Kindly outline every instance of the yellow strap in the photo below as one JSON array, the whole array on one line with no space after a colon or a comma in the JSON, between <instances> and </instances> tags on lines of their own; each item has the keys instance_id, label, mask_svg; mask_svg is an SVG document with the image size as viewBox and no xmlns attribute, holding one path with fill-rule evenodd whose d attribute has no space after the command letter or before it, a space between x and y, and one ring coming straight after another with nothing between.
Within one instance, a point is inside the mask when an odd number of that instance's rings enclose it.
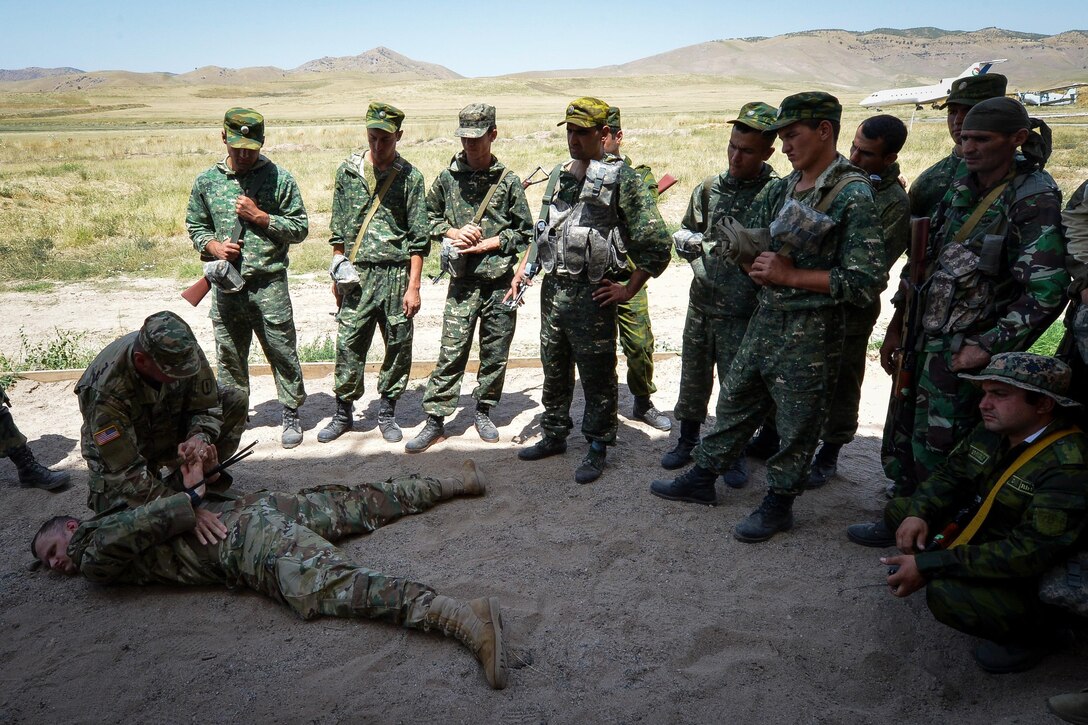
<instances>
[{"instance_id":1,"label":"yellow strap","mask_svg":"<svg viewBox=\"0 0 1088 725\"><path fill-rule=\"evenodd\" d=\"M990 511L999 491L1010 478L1029 461L1052 444L1072 434L1082 432L1075 425L1073 428L1056 431L1038 440L1022 452L1016 459L1005 471L989 493L979 509L968 524L950 545L949 548L967 544L983 523Z\"/></svg>"},{"instance_id":2,"label":"yellow strap","mask_svg":"<svg viewBox=\"0 0 1088 725\"><path fill-rule=\"evenodd\" d=\"M971 215L954 237L954 241L958 243L963 243L971 233L977 225L981 218L998 197L1003 193L1009 182L1010 181L1006 180L991 191L977 206Z\"/></svg>"},{"instance_id":3,"label":"yellow strap","mask_svg":"<svg viewBox=\"0 0 1088 725\"><path fill-rule=\"evenodd\" d=\"M392 171L386 178L378 192L376 197L372 202L358 233L353 247L348 257L349 261L354 264L356 256L366 232L379 207L381 206L384 196L401 170L401 166L396 160Z\"/></svg>"}]
</instances>

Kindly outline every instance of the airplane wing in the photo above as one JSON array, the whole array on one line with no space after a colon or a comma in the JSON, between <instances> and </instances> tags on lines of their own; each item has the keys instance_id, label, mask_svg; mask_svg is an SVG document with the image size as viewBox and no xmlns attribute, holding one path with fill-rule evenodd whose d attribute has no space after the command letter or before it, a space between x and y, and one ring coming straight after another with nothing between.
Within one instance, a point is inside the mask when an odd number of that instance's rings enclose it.
<instances>
[{"instance_id":1,"label":"airplane wing","mask_svg":"<svg viewBox=\"0 0 1088 725\"><path fill-rule=\"evenodd\" d=\"M1040 94L1055 91L1067 91L1076 88L1088 86L1088 82L1079 82L1038 89L1032 89L1029 91L1014 92L1005 94L1010 97L1016 98L1022 93Z\"/></svg>"}]
</instances>

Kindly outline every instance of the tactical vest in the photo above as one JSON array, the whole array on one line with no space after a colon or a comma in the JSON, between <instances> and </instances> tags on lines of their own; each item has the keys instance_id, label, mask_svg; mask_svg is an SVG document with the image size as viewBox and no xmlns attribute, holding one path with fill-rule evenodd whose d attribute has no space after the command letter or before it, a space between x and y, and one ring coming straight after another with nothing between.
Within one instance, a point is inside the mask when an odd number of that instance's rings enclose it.
<instances>
[{"instance_id":1,"label":"tactical vest","mask_svg":"<svg viewBox=\"0 0 1088 725\"><path fill-rule=\"evenodd\" d=\"M969 229L965 239L950 238L936 254L935 268L924 287L925 297L922 324L926 333L933 336L943 336L976 331L981 326L988 325L997 312L997 301L1003 296L1002 292L1014 283L1008 272L1006 259L1009 214L999 214L989 224ZM1009 200L1005 208L1010 211L1016 205L1033 196L1058 191L1045 174L1035 172L1015 177L999 197L989 204L990 208L1002 198ZM951 205L942 205L944 224L949 224L952 211Z\"/></svg>"},{"instance_id":2,"label":"tactical vest","mask_svg":"<svg viewBox=\"0 0 1088 725\"><path fill-rule=\"evenodd\" d=\"M617 159L611 161L590 160L581 191L573 207L555 195L549 200L547 218L538 223L537 238L538 260L546 272L578 277L584 272L591 282L596 282L608 275L622 273L628 265L626 246L618 212L619 178L623 162Z\"/></svg>"}]
</instances>

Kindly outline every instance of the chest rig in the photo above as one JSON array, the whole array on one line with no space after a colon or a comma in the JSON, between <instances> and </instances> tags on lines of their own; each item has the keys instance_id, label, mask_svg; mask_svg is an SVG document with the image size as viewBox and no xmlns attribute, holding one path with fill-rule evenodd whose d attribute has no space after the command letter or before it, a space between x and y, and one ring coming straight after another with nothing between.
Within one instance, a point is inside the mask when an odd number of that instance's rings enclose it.
<instances>
[{"instance_id":1,"label":"chest rig","mask_svg":"<svg viewBox=\"0 0 1088 725\"><path fill-rule=\"evenodd\" d=\"M596 282L608 275L619 273L627 268L627 252L618 212L619 178L623 161L616 159L608 161L591 160L588 166L583 186L573 206L555 195L547 203L547 217L538 223L537 234L538 260L546 272L578 277L584 273L591 282Z\"/></svg>"}]
</instances>

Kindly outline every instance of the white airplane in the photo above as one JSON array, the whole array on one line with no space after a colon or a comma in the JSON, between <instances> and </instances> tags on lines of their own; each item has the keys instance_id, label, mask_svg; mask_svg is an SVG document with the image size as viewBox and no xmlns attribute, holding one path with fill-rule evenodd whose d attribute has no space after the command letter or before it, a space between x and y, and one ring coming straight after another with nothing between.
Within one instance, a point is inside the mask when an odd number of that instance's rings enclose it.
<instances>
[{"instance_id":1,"label":"white airplane","mask_svg":"<svg viewBox=\"0 0 1088 725\"><path fill-rule=\"evenodd\" d=\"M1088 85L1084 83L1077 83L1064 86L1060 86L1039 91L1019 92L1014 95L1026 106L1052 106L1075 105L1078 97L1078 88Z\"/></svg>"},{"instance_id":2,"label":"white airplane","mask_svg":"<svg viewBox=\"0 0 1088 725\"><path fill-rule=\"evenodd\" d=\"M948 96L954 81L964 77L982 75L988 72L994 64L1004 62L1008 59L997 59L993 60L976 62L970 65L956 77L944 78L934 85L880 90L873 93L859 103L864 107L878 107L908 104L914 104L918 110L923 103L937 102Z\"/></svg>"}]
</instances>

